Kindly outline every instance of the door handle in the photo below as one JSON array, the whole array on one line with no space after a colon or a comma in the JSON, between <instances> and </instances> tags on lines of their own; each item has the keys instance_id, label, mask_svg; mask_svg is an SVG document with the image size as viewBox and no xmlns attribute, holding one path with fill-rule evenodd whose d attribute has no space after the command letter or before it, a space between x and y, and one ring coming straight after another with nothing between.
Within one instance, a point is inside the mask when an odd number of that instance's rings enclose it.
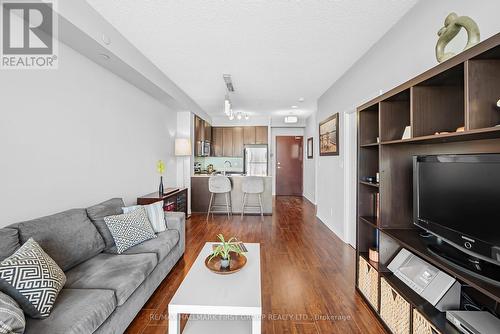
<instances>
[{"instance_id":1,"label":"door handle","mask_svg":"<svg viewBox=\"0 0 500 334\"><path fill-rule=\"evenodd\" d=\"M282 167L278 166L277 168L280 169Z\"/></svg>"},{"instance_id":2,"label":"door handle","mask_svg":"<svg viewBox=\"0 0 500 334\"><path fill-rule=\"evenodd\" d=\"M277 165L280 165L280 162L277 162Z\"/></svg>"}]
</instances>

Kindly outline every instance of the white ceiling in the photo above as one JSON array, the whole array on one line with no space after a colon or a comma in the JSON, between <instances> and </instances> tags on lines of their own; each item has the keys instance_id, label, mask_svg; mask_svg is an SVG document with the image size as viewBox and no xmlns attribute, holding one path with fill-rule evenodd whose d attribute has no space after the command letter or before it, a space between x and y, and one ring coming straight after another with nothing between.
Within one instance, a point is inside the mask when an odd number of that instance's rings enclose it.
<instances>
[{"instance_id":1,"label":"white ceiling","mask_svg":"<svg viewBox=\"0 0 500 334\"><path fill-rule=\"evenodd\" d=\"M213 116L223 116L223 100L226 90L222 77L223 73L231 73L236 92L230 95L235 111L247 112L252 115L282 115L290 113L292 104L298 106L296 114L307 115L316 109L316 99L329 87L415 4L416 0L209 0L87 0L91 5L208 113ZM302 103L297 101L301 96L306 100Z\"/></svg>"}]
</instances>

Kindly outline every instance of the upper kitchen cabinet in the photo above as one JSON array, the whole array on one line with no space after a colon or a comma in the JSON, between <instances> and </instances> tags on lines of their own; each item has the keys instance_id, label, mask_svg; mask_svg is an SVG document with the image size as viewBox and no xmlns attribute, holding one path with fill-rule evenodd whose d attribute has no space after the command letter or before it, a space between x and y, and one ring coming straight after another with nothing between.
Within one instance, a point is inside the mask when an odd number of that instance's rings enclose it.
<instances>
[{"instance_id":1,"label":"upper kitchen cabinet","mask_svg":"<svg viewBox=\"0 0 500 334\"><path fill-rule=\"evenodd\" d=\"M233 132L233 140L232 138L233 150L232 157L243 157L244 141L244 132L243 127L234 127L232 128Z\"/></svg>"},{"instance_id":2,"label":"upper kitchen cabinet","mask_svg":"<svg viewBox=\"0 0 500 334\"><path fill-rule=\"evenodd\" d=\"M204 121L204 133L205 141L212 142L212 127L208 122Z\"/></svg>"},{"instance_id":3,"label":"upper kitchen cabinet","mask_svg":"<svg viewBox=\"0 0 500 334\"><path fill-rule=\"evenodd\" d=\"M243 141L245 145L254 144L256 143L256 127L252 126L247 126L243 128Z\"/></svg>"},{"instance_id":4,"label":"upper kitchen cabinet","mask_svg":"<svg viewBox=\"0 0 500 334\"><path fill-rule=\"evenodd\" d=\"M223 129L222 127L223 141L223 155L221 155L225 157L229 157L233 156L233 128L229 127L224 127Z\"/></svg>"},{"instance_id":5,"label":"upper kitchen cabinet","mask_svg":"<svg viewBox=\"0 0 500 334\"><path fill-rule=\"evenodd\" d=\"M255 129L255 144L268 144L268 127L266 126L256 126Z\"/></svg>"},{"instance_id":6,"label":"upper kitchen cabinet","mask_svg":"<svg viewBox=\"0 0 500 334\"><path fill-rule=\"evenodd\" d=\"M195 140L196 142L201 141L208 141L210 142L212 138L212 132L211 128L212 128L209 123L197 116L195 116L194 125L195 123Z\"/></svg>"},{"instance_id":7,"label":"upper kitchen cabinet","mask_svg":"<svg viewBox=\"0 0 500 334\"><path fill-rule=\"evenodd\" d=\"M212 130L212 156L217 157L222 157L224 156L223 147L223 142L224 144L223 137L223 128L221 127L213 127Z\"/></svg>"},{"instance_id":8,"label":"upper kitchen cabinet","mask_svg":"<svg viewBox=\"0 0 500 334\"><path fill-rule=\"evenodd\" d=\"M195 116L194 121L194 128L195 128L194 132L195 142L198 142L203 140L204 136L204 127L203 120L197 116Z\"/></svg>"}]
</instances>

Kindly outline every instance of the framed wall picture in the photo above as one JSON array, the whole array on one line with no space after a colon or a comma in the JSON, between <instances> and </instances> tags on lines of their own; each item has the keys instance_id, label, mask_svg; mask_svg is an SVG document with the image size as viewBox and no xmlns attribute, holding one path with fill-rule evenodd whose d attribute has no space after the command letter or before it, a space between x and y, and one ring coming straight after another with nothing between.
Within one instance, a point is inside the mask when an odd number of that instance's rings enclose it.
<instances>
[{"instance_id":1,"label":"framed wall picture","mask_svg":"<svg viewBox=\"0 0 500 334\"><path fill-rule=\"evenodd\" d=\"M313 137L311 137L307 139L307 159L312 159L313 157L313 141Z\"/></svg>"},{"instance_id":2,"label":"framed wall picture","mask_svg":"<svg viewBox=\"0 0 500 334\"><path fill-rule=\"evenodd\" d=\"M339 155L339 114L337 113L325 120L319 124L319 134L320 152L320 156Z\"/></svg>"}]
</instances>

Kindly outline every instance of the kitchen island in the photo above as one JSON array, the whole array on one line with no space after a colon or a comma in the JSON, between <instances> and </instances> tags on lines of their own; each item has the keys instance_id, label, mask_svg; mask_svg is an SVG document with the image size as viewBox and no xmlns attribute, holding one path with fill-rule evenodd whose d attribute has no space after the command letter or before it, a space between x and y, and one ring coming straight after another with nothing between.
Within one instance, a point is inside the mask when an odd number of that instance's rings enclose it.
<instances>
[{"instance_id":1,"label":"kitchen island","mask_svg":"<svg viewBox=\"0 0 500 334\"><path fill-rule=\"evenodd\" d=\"M191 212L207 213L211 194L208 188L208 181L211 175L203 174L196 174L191 177ZM231 196L233 213L236 214L240 214L242 209L242 202L243 196L242 185L243 181L246 176L242 175L227 175L231 182L232 186ZM272 195L272 176L264 176L264 191L262 194L262 199L263 211L265 215L271 215L273 210ZM258 206L259 204L257 195L251 195L247 197L245 214L260 214L259 208L248 208L248 206ZM224 195L216 195L214 201L216 205L226 205ZM222 209L217 207L215 211L219 211Z\"/></svg>"}]
</instances>

